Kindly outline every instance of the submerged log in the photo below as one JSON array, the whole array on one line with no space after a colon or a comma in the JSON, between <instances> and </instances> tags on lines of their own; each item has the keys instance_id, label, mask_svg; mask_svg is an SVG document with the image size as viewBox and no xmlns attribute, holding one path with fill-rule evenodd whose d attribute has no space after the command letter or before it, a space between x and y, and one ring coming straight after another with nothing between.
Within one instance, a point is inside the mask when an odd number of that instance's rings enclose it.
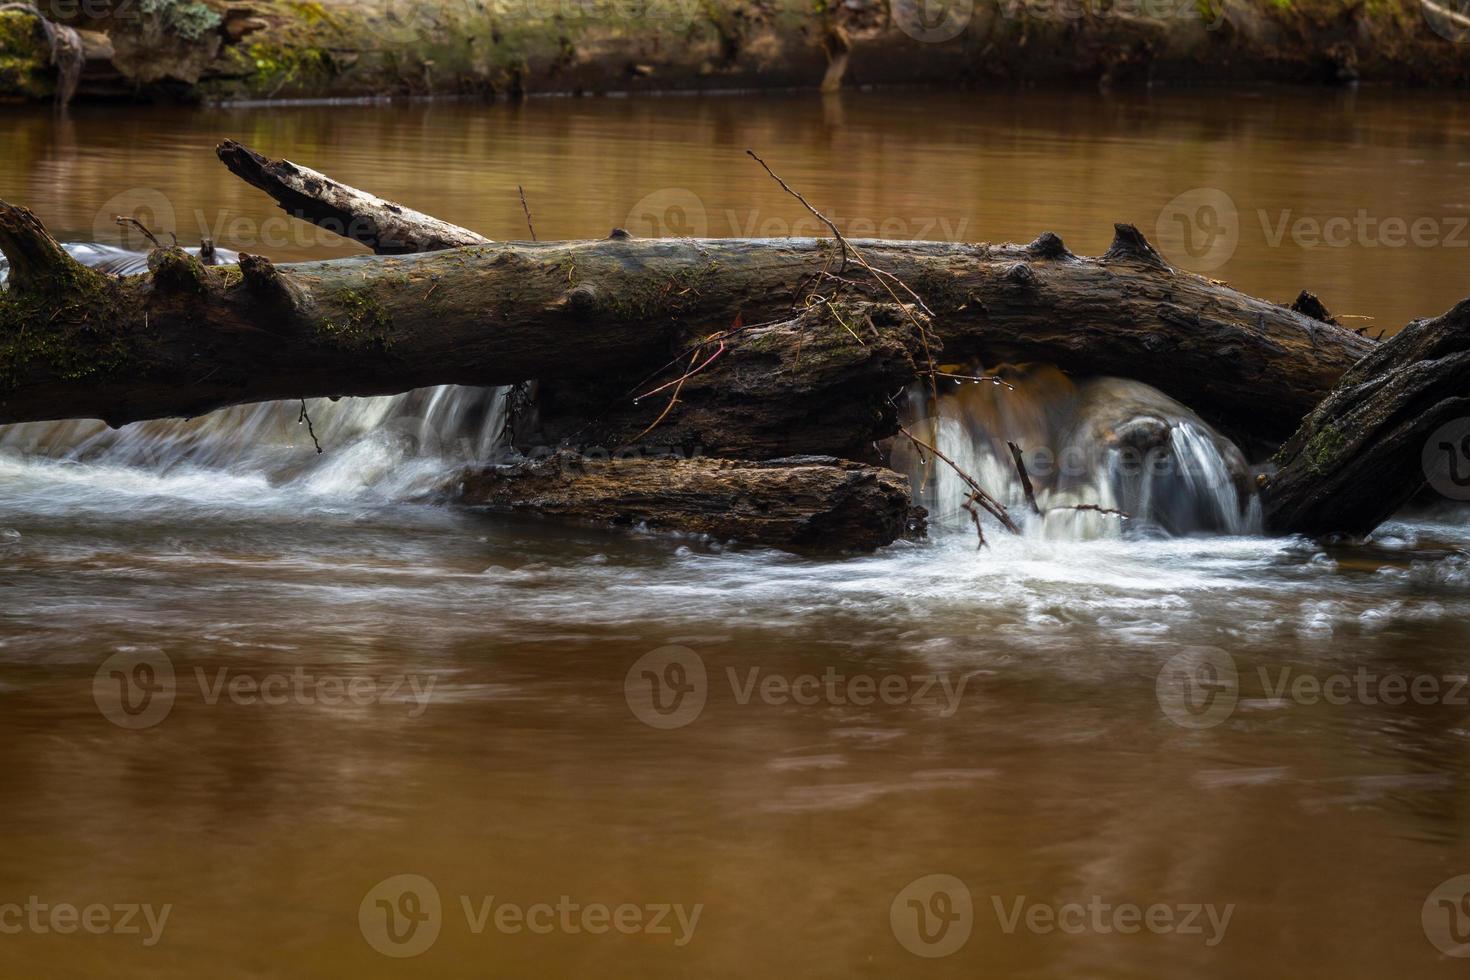
<instances>
[{"instance_id":1,"label":"submerged log","mask_svg":"<svg viewBox=\"0 0 1470 980\"><path fill-rule=\"evenodd\" d=\"M1440 317L1414 322L1355 365L1284 445L1276 457L1279 470L1263 480L1262 497L1267 529L1279 533L1366 535L1415 496L1429 482L1456 499L1470 499L1470 476L1459 469L1470 457L1470 302L1464 301Z\"/></svg>"},{"instance_id":2,"label":"submerged log","mask_svg":"<svg viewBox=\"0 0 1470 980\"><path fill-rule=\"evenodd\" d=\"M831 240L633 240L623 232L601 241L541 244L503 243L424 253L274 266L262 259L209 269L174 249L155 252L155 272L95 287L73 288L76 264L49 245L30 212L0 202L0 221L18 230L0 241L9 256L38 250L53 256L39 277L0 296L0 423L95 416L116 424L152 417L192 415L236 403L298 397L387 394L432 384L504 385L529 379L576 381L651 372L687 351L690 343L735 324L777 324L823 296L887 303L889 290L862 267L842 268L840 247ZM1026 246L874 241L856 242L872 265L910 284L932 312L934 349L947 361L1046 361L1078 374L1116 374L1152 383L1232 433L1277 442L1374 342L1164 264L1135 230L1120 225L1114 245L1100 258L1075 257L1052 235Z\"/></svg>"},{"instance_id":3,"label":"submerged log","mask_svg":"<svg viewBox=\"0 0 1470 980\"><path fill-rule=\"evenodd\" d=\"M579 522L689 533L786 549L824 551L872 550L907 534L923 534L925 511L911 507L909 479L889 470L828 457L801 457L753 462L712 459L654 457L590 459L564 450L544 459L512 465L474 468L456 477L444 489L454 500L498 512L527 512Z\"/></svg>"}]
</instances>

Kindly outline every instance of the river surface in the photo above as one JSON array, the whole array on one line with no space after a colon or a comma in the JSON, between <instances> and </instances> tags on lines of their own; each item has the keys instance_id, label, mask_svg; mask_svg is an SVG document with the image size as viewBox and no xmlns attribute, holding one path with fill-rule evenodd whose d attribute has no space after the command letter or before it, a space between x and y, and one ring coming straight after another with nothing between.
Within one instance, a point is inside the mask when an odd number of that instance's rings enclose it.
<instances>
[{"instance_id":1,"label":"river surface","mask_svg":"<svg viewBox=\"0 0 1470 980\"><path fill-rule=\"evenodd\" d=\"M820 559L655 535L560 527L406 502L460 456L492 443L498 403L488 392L314 405L321 457L290 406L108 433L85 423L0 431L0 976L213 976L1432 977L1464 974L1469 933L1470 746L1470 518L1447 502L1403 516L1360 545L1228 534L993 533L982 552L965 521L945 512L931 538L860 557ZM77 108L66 118L6 109L0 117L0 197L32 206L60 238L128 244L110 215L151 206L153 227L287 259L354 251L278 214L215 161L209 147L228 135L500 239L525 236L520 183L541 239L606 234L809 234L801 211L741 153L749 145L851 234L1003 240L1055 229L1079 253L1105 249L1113 220L1133 220L1176 262L1282 301L1304 287L1376 331L1442 311L1470 292L1460 219L1470 213L1470 113L1454 96L1264 92L1140 96L887 94L531 102L521 107L450 105L183 110ZM1435 224L1437 245L1270 243L1257 212L1325 221L1358 213Z\"/></svg>"}]
</instances>

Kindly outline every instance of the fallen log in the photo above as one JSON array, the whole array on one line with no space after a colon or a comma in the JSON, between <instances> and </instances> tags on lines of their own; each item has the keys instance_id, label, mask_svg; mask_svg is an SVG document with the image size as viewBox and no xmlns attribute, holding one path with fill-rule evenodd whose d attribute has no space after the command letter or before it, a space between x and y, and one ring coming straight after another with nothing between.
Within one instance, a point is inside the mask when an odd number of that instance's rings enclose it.
<instances>
[{"instance_id":1,"label":"fallen log","mask_svg":"<svg viewBox=\"0 0 1470 980\"><path fill-rule=\"evenodd\" d=\"M0 296L0 423L91 416L115 425L151 417L194 415L231 404L284 398L385 394L433 384L494 385L528 380L571 381L646 374L734 323L778 324L824 298L886 303L889 289L863 268L842 267L838 243L828 240L635 240L621 231L602 241L545 244L501 243L417 254L353 258L276 267L260 257L242 256L238 266L207 268L175 249L154 251L148 276L99 281L65 256L29 211L0 202L0 248L12 259L37 251L50 257ZM1231 433L1249 440L1278 442L1374 342L1194 275L1170 269L1131 226L1119 226L1113 246L1097 259L1074 256L1051 234L1027 246L883 241L856 242L872 265L910 285L932 313L933 348L947 361L1045 361L1077 374L1117 374L1154 384Z\"/></svg>"},{"instance_id":2,"label":"fallen log","mask_svg":"<svg viewBox=\"0 0 1470 980\"><path fill-rule=\"evenodd\" d=\"M539 383L531 406L512 424L511 439L521 449L558 445L616 447L640 445L654 452L701 452L752 460L813 453L882 463L877 442L892 435L898 427L898 408L892 396L923 371L923 345L918 329L930 329L922 314L893 304L838 300L810 307L784 321L721 331L695 348L667 381L656 375Z\"/></svg>"},{"instance_id":3,"label":"fallen log","mask_svg":"<svg viewBox=\"0 0 1470 980\"><path fill-rule=\"evenodd\" d=\"M873 550L905 534L923 535L924 509L911 507L909 479L889 470L828 457L801 457L753 462L714 459L650 457L592 459L563 450L547 458L511 465L473 468L453 478L443 489L455 501L502 513L533 513L569 521L706 535L717 540L735 540L800 551Z\"/></svg>"},{"instance_id":4,"label":"fallen log","mask_svg":"<svg viewBox=\"0 0 1470 980\"><path fill-rule=\"evenodd\" d=\"M1278 470L1262 480L1261 494L1266 527L1276 533L1365 535L1389 518L1429 483L1458 500L1470 499L1470 477L1460 470L1470 456L1470 358L1470 303L1467 299L1440 317L1413 322L1354 366L1282 447L1275 460Z\"/></svg>"},{"instance_id":5,"label":"fallen log","mask_svg":"<svg viewBox=\"0 0 1470 980\"><path fill-rule=\"evenodd\" d=\"M339 182L316 171L285 160L272 160L234 141L228 139L217 146L216 154L232 173L271 196L287 214L318 225L344 237L360 242L381 255L409 254L467 246L490 244L490 240L473 232Z\"/></svg>"}]
</instances>

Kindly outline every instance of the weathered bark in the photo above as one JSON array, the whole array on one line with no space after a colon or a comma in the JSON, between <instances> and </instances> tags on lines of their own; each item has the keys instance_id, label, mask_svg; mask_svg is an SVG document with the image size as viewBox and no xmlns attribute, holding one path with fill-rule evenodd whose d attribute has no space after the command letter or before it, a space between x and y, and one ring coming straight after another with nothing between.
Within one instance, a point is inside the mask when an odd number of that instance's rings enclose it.
<instances>
[{"instance_id":1,"label":"weathered bark","mask_svg":"<svg viewBox=\"0 0 1470 980\"><path fill-rule=\"evenodd\" d=\"M467 470L446 485L445 491L457 501L499 512L531 512L566 520L707 535L719 540L734 540L799 550L869 550L889 543L906 533L923 534L924 510L911 507L908 479L890 470L827 457L798 457L757 462L696 458L641 457L625 459L590 459L565 451L534 462Z\"/></svg>"},{"instance_id":2,"label":"weathered bark","mask_svg":"<svg viewBox=\"0 0 1470 980\"><path fill-rule=\"evenodd\" d=\"M93 416L117 424L150 417L192 415L234 403L306 396L373 395L444 383L479 385L639 376L686 354L690 342L736 323L758 324L788 321L817 288L853 301L889 301L888 294L863 269L848 265L842 286L822 276L839 271L839 249L829 240L634 240L621 233L601 242L487 245L405 256L364 257L275 267L263 260L210 269L174 250L156 252L155 272L40 301L41 288L20 283L0 299L0 422ZM1113 246L1101 258L1074 257L1053 234L1026 246L874 241L855 242L873 265L903 278L932 309L935 355L947 361L1047 361L1075 373L1126 375L1155 385L1232 433L1278 442L1374 342L1164 264L1135 230L1121 225ZM28 231L3 240L6 255L49 254L46 282L65 285L77 264L49 252L23 210L0 203L1 220Z\"/></svg>"},{"instance_id":3,"label":"weathered bark","mask_svg":"<svg viewBox=\"0 0 1470 980\"><path fill-rule=\"evenodd\" d=\"M316 171L285 160L271 160L234 141L228 139L218 145L215 152L232 173L273 197L286 213L362 243L380 255L407 254L489 244L490 240L473 232L348 186Z\"/></svg>"},{"instance_id":4,"label":"weathered bark","mask_svg":"<svg viewBox=\"0 0 1470 980\"><path fill-rule=\"evenodd\" d=\"M1438 318L1415 321L1352 368L1281 449L1276 460L1280 470L1263 480L1262 497L1268 530L1279 533L1366 535L1396 512L1428 483L1456 493L1458 499L1470 499L1459 465L1469 453L1462 442L1470 433L1470 303L1468 299Z\"/></svg>"},{"instance_id":5,"label":"weathered bark","mask_svg":"<svg viewBox=\"0 0 1470 980\"><path fill-rule=\"evenodd\" d=\"M924 361L922 340L911 316L927 329L927 319L915 311L892 304L838 301L809 308L788 320L734 331L721 340L704 344L665 374L539 383L533 408L515 421L511 438L522 448L560 445L616 447L638 444L654 451L699 452L750 459L811 454L881 462L875 442L895 433L898 421L894 395L921 372Z\"/></svg>"}]
</instances>

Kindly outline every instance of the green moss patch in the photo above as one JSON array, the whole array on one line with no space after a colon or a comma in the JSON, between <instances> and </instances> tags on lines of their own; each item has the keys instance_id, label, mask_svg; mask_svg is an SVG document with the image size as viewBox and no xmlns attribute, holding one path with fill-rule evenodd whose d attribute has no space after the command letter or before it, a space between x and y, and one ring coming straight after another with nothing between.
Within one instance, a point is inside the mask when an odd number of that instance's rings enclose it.
<instances>
[{"instance_id":1,"label":"green moss patch","mask_svg":"<svg viewBox=\"0 0 1470 980\"><path fill-rule=\"evenodd\" d=\"M10 96L31 99L45 99L53 96L55 85L55 73L51 66L50 50L39 22L31 14L18 11L0 12L0 97Z\"/></svg>"}]
</instances>

